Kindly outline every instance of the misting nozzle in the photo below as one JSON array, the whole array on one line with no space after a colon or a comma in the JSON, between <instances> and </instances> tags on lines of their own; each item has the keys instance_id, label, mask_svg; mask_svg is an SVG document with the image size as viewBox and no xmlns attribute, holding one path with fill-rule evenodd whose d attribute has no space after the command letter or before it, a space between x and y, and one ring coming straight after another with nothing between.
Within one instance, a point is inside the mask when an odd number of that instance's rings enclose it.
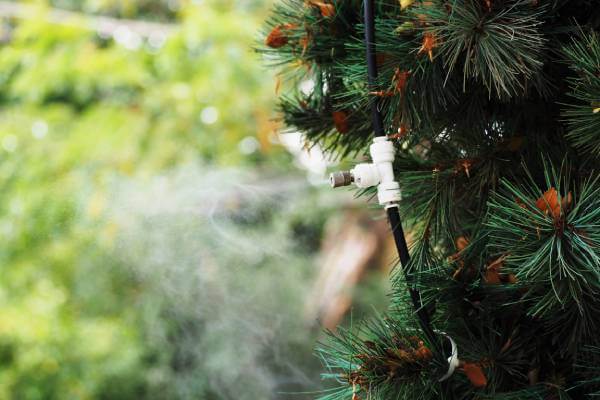
<instances>
[{"instance_id":1,"label":"misting nozzle","mask_svg":"<svg viewBox=\"0 0 600 400\"><path fill-rule=\"evenodd\" d=\"M352 173L349 171L339 171L330 174L330 184L332 188L335 188L350 185L354 180Z\"/></svg>"},{"instance_id":2,"label":"misting nozzle","mask_svg":"<svg viewBox=\"0 0 600 400\"><path fill-rule=\"evenodd\" d=\"M370 148L372 163L364 163L358 164L350 171L335 172L330 175L330 183L333 188L350 185L354 183L356 187L363 189L377 186L377 195L380 205L387 207L394 207L401 199L401 194L399 183L395 180L393 166L395 149L393 143L385 137L375 137Z\"/></svg>"}]
</instances>

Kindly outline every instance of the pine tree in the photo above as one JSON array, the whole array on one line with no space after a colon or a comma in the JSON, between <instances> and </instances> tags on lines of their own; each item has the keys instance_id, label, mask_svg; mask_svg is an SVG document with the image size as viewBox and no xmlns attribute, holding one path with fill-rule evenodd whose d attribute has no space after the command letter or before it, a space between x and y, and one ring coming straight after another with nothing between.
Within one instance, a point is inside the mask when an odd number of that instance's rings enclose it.
<instances>
[{"instance_id":1,"label":"pine tree","mask_svg":"<svg viewBox=\"0 0 600 400\"><path fill-rule=\"evenodd\" d=\"M393 272L392 305L388 314L364 323L360 330L339 330L316 349L326 368L325 376L339 383L321 399L588 399L600 395L600 299L600 164L600 3L596 0L375 0L376 59L379 72L375 89L367 83L362 0L279 0L266 24L261 52L278 69L284 90L279 105L285 124L339 157L348 158L365 155L373 135L370 107L376 101L383 115L386 134L396 142L394 172L403 192L399 212L413 236L410 264ZM431 318L435 339L424 332L411 303L407 288L418 290L423 308ZM452 340L457 348L456 370L448 371ZM300 81L314 81L312 91L297 90ZM360 191L365 197L375 193L369 189Z\"/></svg>"}]
</instances>

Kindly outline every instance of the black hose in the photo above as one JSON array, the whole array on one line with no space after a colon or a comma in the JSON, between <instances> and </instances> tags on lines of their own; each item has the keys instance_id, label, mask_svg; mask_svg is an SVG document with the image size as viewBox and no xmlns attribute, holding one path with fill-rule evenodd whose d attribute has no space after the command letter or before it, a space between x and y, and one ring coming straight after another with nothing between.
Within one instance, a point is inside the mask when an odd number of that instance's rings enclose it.
<instances>
[{"instance_id":1,"label":"black hose","mask_svg":"<svg viewBox=\"0 0 600 400\"><path fill-rule=\"evenodd\" d=\"M389 207L387 211L388 218L392 231L412 302L420 323L420 327L429 340L434 346L438 347L438 342L431 326L430 317L428 311L423 306L419 291L413 287L408 269L410 258L409 251L402 227L398 207ZM377 91L377 79L378 73L377 69L375 31L374 5L372 0L364 0L364 14L366 57L367 61L369 92ZM385 136L385 131L383 125L383 119L379 106L379 98L375 95L371 105L373 125L375 136Z\"/></svg>"},{"instance_id":2,"label":"black hose","mask_svg":"<svg viewBox=\"0 0 600 400\"><path fill-rule=\"evenodd\" d=\"M377 78L378 74L377 65L375 41L375 27L374 8L373 1L369 0L364 0L364 7L365 39L368 76L368 81L369 91L372 92L377 90ZM383 125L382 115L380 111L379 99L376 95L371 103L372 120L375 136L385 136L385 131Z\"/></svg>"},{"instance_id":3,"label":"black hose","mask_svg":"<svg viewBox=\"0 0 600 400\"><path fill-rule=\"evenodd\" d=\"M396 246L407 284L409 293L421 327L426 336L434 346L438 347L438 341L431 326L430 317L427 309L423 307L419 291L413 287L408 270L408 266L410 259L409 251L401 223L398 207L391 207L387 209L388 220L390 224Z\"/></svg>"}]
</instances>

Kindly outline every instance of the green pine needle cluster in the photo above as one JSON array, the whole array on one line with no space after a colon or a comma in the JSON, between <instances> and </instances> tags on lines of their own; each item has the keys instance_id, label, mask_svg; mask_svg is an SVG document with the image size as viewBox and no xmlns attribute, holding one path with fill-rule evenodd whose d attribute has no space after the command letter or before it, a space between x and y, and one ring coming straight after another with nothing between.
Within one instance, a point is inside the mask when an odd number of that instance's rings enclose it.
<instances>
[{"instance_id":1,"label":"green pine needle cluster","mask_svg":"<svg viewBox=\"0 0 600 400\"><path fill-rule=\"evenodd\" d=\"M377 90L367 86L362 0L280 0L266 24L260 49L268 61L279 69L283 95L279 107L286 125L340 158L365 155L372 136L369 107L377 99L385 119L386 132L396 145L395 173L404 194L399 209L413 240L408 275L410 284L419 291L441 341L428 343L415 320L403 272L393 272L392 307L388 316L369 322L356 331L340 331L317 349L328 371L324 377L337 380L339 386L323 394L323 399L588 399L600 394L600 223L600 8L595 0L376 0ZM461 364L449 379L439 382L447 367L448 342L444 333L457 342ZM426 359L415 355L432 352Z\"/></svg>"},{"instance_id":2,"label":"green pine needle cluster","mask_svg":"<svg viewBox=\"0 0 600 400\"><path fill-rule=\"evenodd\" d=\"M599 72L600 66L600 39L597 32L592 31L578 40L574 40L563 48L574 75L569 77L567 81L570 87L571 104L564 112L569 128L568 137L574 145L583 150L598 156L600 152L600 100L600 76Z\"/></svg>"},{"instance_id":3,"label":"green pine needle cluster","mask_svg":"<svg viewBox=\"0 0 600 400\"><path fill-rule=\"evenodd\" d=\"M377 398L420 399L429 399L439 394L439 388L430 384L434 371L441 371L444 366L436 363L431 356L426 344L402 323L398 319L387 316L365 323L357 333L341 329L335 334L329 333L330 341L318 345L317 352L329 372L324 377L336 379L341 385L321 398L328 400L347 399L351 397L370 396Z\"/></svg>"}]
</instances>

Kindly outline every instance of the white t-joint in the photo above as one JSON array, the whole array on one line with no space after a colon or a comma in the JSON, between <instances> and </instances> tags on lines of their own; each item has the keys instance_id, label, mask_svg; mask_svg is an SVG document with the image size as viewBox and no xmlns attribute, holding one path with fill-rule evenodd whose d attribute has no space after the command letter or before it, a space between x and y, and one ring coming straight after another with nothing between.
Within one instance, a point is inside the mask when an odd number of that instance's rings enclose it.
<instances>
[{"instance_id":1,"label":"white t-joint","mask_svg":"<svg viewBox=\"0 0 600 400\"><path fill-rule=\"evenodd\" d=\"M344 186L353 182L358 188L367 188L377 186L379 204L388 208L395 207L401 198L401 194L399 184L395 180L393 169L393 165L395 150L393 143L385 137L375 137L370 148L370 154L372 159L372 163L364 163L356 165L349 173L343 172L333 173L330 178L332 187Z\"/></svg>"}]
</instances>

